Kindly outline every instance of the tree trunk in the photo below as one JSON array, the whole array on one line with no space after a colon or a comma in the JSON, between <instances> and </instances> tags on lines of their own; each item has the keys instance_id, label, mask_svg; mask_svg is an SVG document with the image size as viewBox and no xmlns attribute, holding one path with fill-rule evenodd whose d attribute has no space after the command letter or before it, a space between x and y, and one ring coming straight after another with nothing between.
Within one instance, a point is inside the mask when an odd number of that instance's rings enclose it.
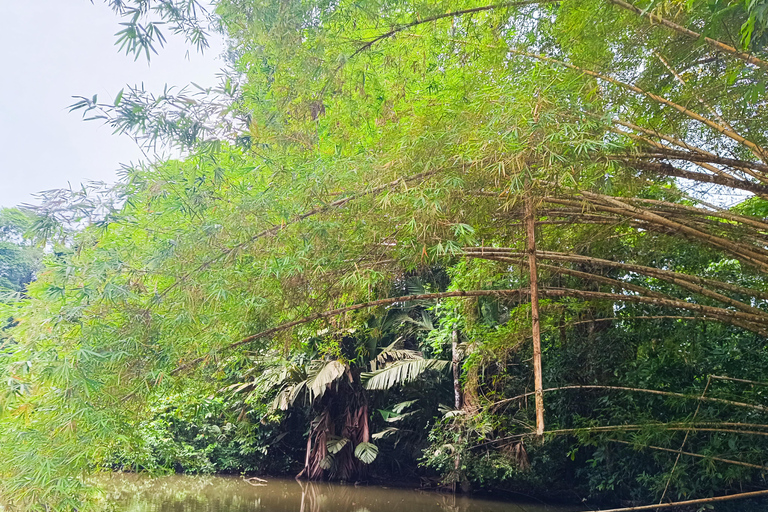
<instances>
[{"instance_id":1,"label":"tree trunk","mask_svg":"<svg viewBox=\"0 0 768 512\"><path fill-rule=\"evenodd\" d=\"M458 351L458 334L456 330L453 330L452 335L452 360L453 382L455 404L454 405L454 410L460 410L462 407L462 396L460 384L460 359Z\"/></svg>"}]
</instances>

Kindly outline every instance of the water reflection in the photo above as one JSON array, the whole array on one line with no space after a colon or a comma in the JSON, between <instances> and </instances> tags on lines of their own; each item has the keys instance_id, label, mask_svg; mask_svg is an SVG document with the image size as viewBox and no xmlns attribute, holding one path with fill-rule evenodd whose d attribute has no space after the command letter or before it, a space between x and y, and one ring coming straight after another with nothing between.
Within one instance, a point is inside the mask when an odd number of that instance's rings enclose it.
<instances>
[{"instance_id":1,"label":"water reflection","mask_svg":"<svg viewBox=\"0 0 768 512\"><path fill-rule=\"evenodd\" d=\"M110 501L118 512L390 512L568 512L576 509L560 507L548 507L538 504L499 502L413 490L390 488L375 486L356 487L352 485L300 482L284 479L269 479L266 485L254 486L236 477L204 476L171 476L152 479L136 475L110 475L107 485Z\"/></svg>"}]
</instances>

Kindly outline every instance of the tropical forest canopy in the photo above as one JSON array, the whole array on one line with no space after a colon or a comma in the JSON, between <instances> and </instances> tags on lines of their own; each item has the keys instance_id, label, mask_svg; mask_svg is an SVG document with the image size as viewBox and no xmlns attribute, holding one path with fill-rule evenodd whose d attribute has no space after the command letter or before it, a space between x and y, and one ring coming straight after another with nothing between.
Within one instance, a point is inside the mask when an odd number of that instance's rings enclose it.
<instances>
[{"instance_id":1,"label":"tropical forest canopy","mask_svg":"<svg viewBox=\"0 0 768 512\"><path fill-rule=\"evenodd\" d=\"M218 88L126 89L113 99L79 98L72 107L147 146L173 147L184 157L127 167L114 187L46 193L42 205L0 214L0 285L3 289L0 375L0 495L16 509L80 509L99 500L90 474L111 470L257 473L355 481L391 474L467 490L503 489L583 498L604 503L673 501L765 489L768 298L767 2L626 2L622 0L526 0L513 2L220 0L210 13L193 1L108 1L124 22L116 40L123 51L149 58L174 31L202 50L209 30L222 30L228 38L229 65Z\"/></svg>"}]
</instances>

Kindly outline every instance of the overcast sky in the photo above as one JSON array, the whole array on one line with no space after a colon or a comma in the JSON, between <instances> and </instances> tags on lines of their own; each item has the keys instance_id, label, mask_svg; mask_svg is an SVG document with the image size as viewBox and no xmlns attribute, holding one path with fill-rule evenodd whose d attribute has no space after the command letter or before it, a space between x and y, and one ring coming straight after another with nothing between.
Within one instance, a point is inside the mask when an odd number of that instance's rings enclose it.
<instances>
[{"instance_id":1,"label":"overcast sky","mask_svg":"<svg viewBox=\"0 0 768 512\"><path fill-rule=\"evenodd\" d=\"M110 128L96 121L82 122L80 112L69 113L67 107L74 102L72 96L98 94L101 100L112 100L123 86L143 83L149 91L161 91L164 84L181 86L193 82L205 86L217 84L216 75L225 64L220 55L224 46L219 39L204 56L190 50L188 59L183 39L168 37L168 44L148 64L144 58L134 61L133 57L118 53L114 43L120 20L99 0L29 0L0 0L0 207L35 202L32 193L54 188L75 187L88 180L115 181L119 164L141 160L141 152L128 137L112 135Z\"/></svg>"}]
</instances>

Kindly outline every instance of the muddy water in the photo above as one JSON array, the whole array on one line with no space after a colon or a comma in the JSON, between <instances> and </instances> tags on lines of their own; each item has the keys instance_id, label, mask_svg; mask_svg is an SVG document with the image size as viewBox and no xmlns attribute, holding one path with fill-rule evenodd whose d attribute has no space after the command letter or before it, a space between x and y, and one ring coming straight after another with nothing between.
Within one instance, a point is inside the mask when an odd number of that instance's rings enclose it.
<instances>
[{"instance_id":1,"label":"muddy water","mask_svg":"<svg viewBox=\"0 0 768 512\"><path fill-rule=\"evenodd\" d=\"M174 476L151 479L134 475L114 475L109 480L111 508L121 512L347 512L571 512L578 509L565 507L549 506L534 502L502 502L380 486L359 486L322 483L309 483L286 479L268 479L266 484L255 486L235 477L206 476L202 477Z\"/></svg>"}]
</instances>

